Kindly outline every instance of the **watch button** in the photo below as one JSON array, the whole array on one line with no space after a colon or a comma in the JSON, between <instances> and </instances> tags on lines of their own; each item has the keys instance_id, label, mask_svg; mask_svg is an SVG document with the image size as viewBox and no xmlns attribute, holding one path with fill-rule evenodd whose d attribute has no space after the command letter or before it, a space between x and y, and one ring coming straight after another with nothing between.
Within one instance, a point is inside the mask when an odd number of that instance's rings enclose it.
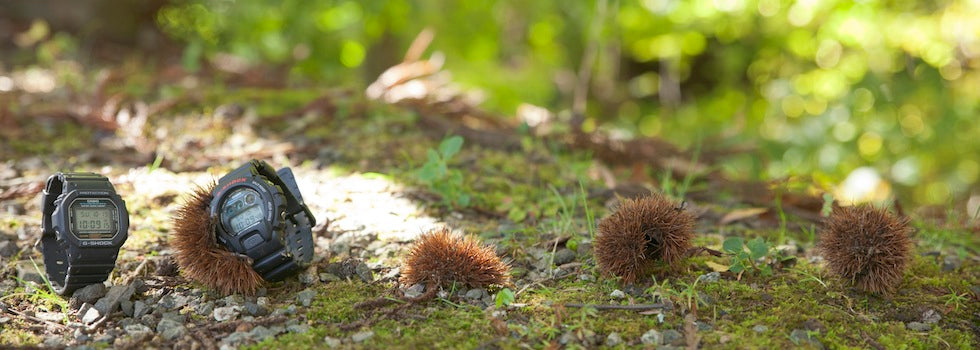
<instances>
[{"instance_id":1,"label":"watch button","mask_svg":"<svg viewBox=\"0 0 980 350\"><path fill-rule=\"evenodd\" d=\"M244 248L247 250L251 249L259 245L263 242L263 239L261 235L256 232L255 232L243 241Z\"/></svg>"}]
</instances>

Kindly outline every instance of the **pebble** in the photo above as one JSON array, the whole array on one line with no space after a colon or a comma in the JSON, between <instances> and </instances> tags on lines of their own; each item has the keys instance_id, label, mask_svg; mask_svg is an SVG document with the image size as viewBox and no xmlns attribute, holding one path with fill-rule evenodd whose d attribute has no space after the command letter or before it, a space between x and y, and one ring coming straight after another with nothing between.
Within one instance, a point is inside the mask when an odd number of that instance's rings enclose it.
<instances>
[{"instance_id":1,"label":"pebble","mask_svg":"<svg viewBox=\"0 0 980 350\"><path fill-rule=\"evenodd\" d=\"M652 329L644 333L641 337L641 342L646 345L658 345L662 344L663 337L659 331Z\"/></svg>"},{"instance_id":2,"label":"pebble","mask_svg":"<svg viewBox=\"0 0 980 350\"><path fill-rule=\"evenodd\" d=\"M316 265L311 265L307 270L299 274L298 278L301 283L308 285L318 281L319 277L317 271Z\"/></svg>"},{"instance_id":3,"label":"pebble","mask_svg":"<svg viewBox=\"0 0 980 350\"><path fill-rule=\"evenodd\" d=\"M315 290L308 289L304 289L304 290L296 294L296 299L298 303L305 307L309 307L312 303L312 301L316 294Z\"/></svg>"},{"instance_id":4,"label":"pebble","mask_svg":"<svg viewBox=\"0 0 980 350\"><path fill-rule=\"evenodd\" d=\"M240 313L241 307L237 306L228 306L224 307L215 308L213 312L213 316L216 321L222 322L235 319Z\"/></svg>"},{"instance_id":5,"label":"pebble","mask_svg":"<svg viewBox=\"0 0 980 350\"><path fill-rule=\"evenodd\" d=\"M751 329L757 333L764 333L768 331L768 327L764 325L756 325Z\"/></svg>"},{"instance_id":6,"label":"pebble","mask_svg":"<svg viewBox=\"0 0 980 350\"><path fill-rule=\"evenodd\" d=\"M81 318L81 321L85 324L91 324L97 321L102 315L100 311L95 307L89 307Z\"/></svg>"},{"instance_id":7,"label":"pebble","mask_svg":"<svg viewBox=\"0 0 980 350\"><path fill-rule=\"evenodd\" d=\"M333 274L329 273L320 273L319 276L320 281L326 283L338 281L340 281L339 277Z\"/></svg>"},{"instance_id":8,"label":"pebble","mask_svg":"<svg viewBox=\"0 0 980 350\"><path fill-rule=\"evenodd\" d=\"M698 331L710 331L714 328L711 324L705 322L697 321L695 323L698 329Z\"/></svg>"},{"instance_id":9,"label":"pebble","mask_svg":"<svg viewBox=\"0 0 980 350\"><path fill-rule=\"evenodd\" d=\"M576 256L575 252L567 248L559 249L555 254L554 259L554 263L557 267L574 261Z\"/></svg>"},{"instance_id":10,"label":"pebble","mask_svg":"<svg viewBox=\"0 0 980 350\"><path fill-rule=\"evenodd\" d=\"M266 307L256 304L257 303L245 302L244 307L245 313L251 316L256 316L256 317L268 315L269 311Z\"/></svg>"},{"instance_id":11,"label":"pebble","mask_svg":"<svg viewBox=\"0 0 980 350\"><path fill-rule=\"evenodd\" d=\"M40 285L44 285L44 280L35 268L35 267L31 261L22 261L17 263L17 277L21 280L27 282L34 282Z\"/></svg>"},{"instance_id":12,"label":"pebble","mask_svg":"<svg viewBox=\"0 0 980 350\"><path fill-rule=\"evenodd\" d=\"M352 341L359 343L363 342L370 338L374 336L374 332L372 331L366 331L362 332L356 333L351 336Z\"/></svg>"},{"instance_id":13,"label":"pebble","mask_svg":"<svg viewBox=\"0 0 980 350\"><path fill-rule=\"evenodd\" d=\"M183 336L186 331L185 327L180 323L176 321L170 319L164 318L158 324L156 329L162 338L166 340L173 340Z\"/></svg>"},{"instance_id":14,"label":"pebble","mask_svg":"<svg viewBox=\"0 0 980 350\"><path fill-rule=\"evenodd\" d=\"M65 314L58 312L37 312L36 317L47 321L59 323L63 320Z\"/></svg>"},{"instance_id":15,"label":"pebble","mask_svg":"<svg viewBox=\"0 0 980 350\"><path fill-rule=\"evenodd\" d=\"M939 313L932 309L930 309L923 312L922 317L922 322L928 324L935 324L939 322L942 318L942 317Z\"/></svg>"},{"instance_id":16,"label":"pebble","mask_svg":"<svg viewBox=\"0 0 980 350\"><path fill-rule=\"evenodd\" d=\"M589 274L580 274L578 277L580 280L592 282L595 281L595 277L593 275Z\"/></svg>"},{"instance_id":17,"label":"pebble","mask_svg":"<svg viewBox=\"0 0 980 350\"><path fill-rule=\"evenodd\" d=\"M132 301L128 300L124 300L120 303L120 307L123 313L128 317L133 317L134 315L134 304Z\"/></svg>"},{"instance_id":18,"label":"pebble","mask_svg":"<svg viewBox=\"0 0 980 350\"><path fill-rule=\"evenodd\" d=\"M94 283L86 286L75 291L70 298L69 307L73 309L79 308L82 304L87 303L93 304L98 300L106 295L106 286L102 283Z\"/></svg>"},{"instance_id":19,"label":"pebble","mask_svg":"<svg viewBox=\"0 0 980 350\"><path fill-rule=\"evenodd\" d=\"M279 333L275 330L259 325L254 328L249 332L252 338L257 341L260 341L267 338L272 337Z\"/></svg>"},{"instance_id":20,"label":"pebble","mask_svg":"<svg viewBox=\"0 0 980 350\"><path fill-rule=\"evenodd\" d=\"M949 272L957 270L962 266L962 262L957 256L951 255L947 255L943 258L943 262L942 271L945 272Z\"/></svg>"},{"instance_id":21,"label":"pebble","mask_svg":"<svg viewBox=\"0 0 980 350\"><path fill-rule=\"evenodd\" d=\"M142 324L132 324L124 327L124 331L132 337L135 338L140 338L144 336L152 334L152 330L148 327Z\"/></svg>"},{"instance_id":22,"label":"pebble","mask_svg":"<svg viewBox=\"0 0 980 350\"><path fill-rule=\"evenodd\" d=\"M707 274L701 275L699 278L700 281L706 283L714 283L719 281L720 279L720 273L716 271L715 272L711 272Z\"/></svg>"},{"instance_id":23,"label":"pebble","mask_svg":"<svg viewBox=\"0 0 980 350\"><path fill-rule=\"evenodd\" d=\"M609 296L614 299L622 299L626 297L626 294L621 290L617 289L612 292L611 292Z\"/></svg>"},{"instance_id":24,"label":"pebble","mask_svg":"<svg viewBox=\"0 0 980 350\"><path fill-rule=\"evenodd\" d=\"M4 241L0 242L0 256L5 258L9 258L16 254L19 250L16 244L12 241Z\"/></svg>"},{"instance_id":25,"label":"pebble","mask_svg":"<svg viewBox=\"0 0 980 350\"><path fill-rule=\"evenodd\" d=\"M476 288L470 290L466 292L465 296L467 299L476 300L481 299L486 295L488 294L486 290L482 288Z\"/></svg>"},{"instance_id":26,"label":"pebble","mask_svg":"<svg viewBox=\"0 0 980 350\"><path fill-rule=\"evenodd\" d=\"M907 324L906 322L906 327L911 330L921 332L927 332L932 329L932 325L926 323L918 322L908 322Z\"/></svg>"},{"instance_id":27,"label":"pebble","mask_svg":"<svg viewBox=\"0 0 980 350\"><path fill-rule=\"evenodd\" d=\"M325 336L323 340L324 344L329 348L335 348L340 346L341 345L341 341L340 339L329 336Z\"/></svg>"},{"instance_id":28,"label":"pebble","mask_svg":"<svg viewBox=\"0 0 980 350\"><path fill-rule=\"evenodd\" d=\"M405 297L410 298L416 298L423 294L425 286L423 284L417 283L404 290L404 293Z\"/></svg>"},{"instance_id":29,"label":"pebble","mask_svg":"<svg viewBox=\"0 0 980 350\"><path fill-rule=\"evenodd\" d=\"M622 343L623 341L622 337L618 334L618 333L614 332L608 335L605 341L605 345L609 347L614 347Z\"/></svg>"},{"instance_id":30,"label":"pebble","mask_svg":"<svg viewBox=\"0 0 980 350\"><path fill-rule=\"evenodd\" d=\"M198 304L194 308L195 312L200 315L205 316L211 315L213 313L214 307L215 307L213 302L206 302Z\"/></svg>"},{"instance_id":31,"label":"pebble","mask_svg":"<svg viewBox=\"0 0 980 350\"><path fill-rule=\"evenodd\" d=\"M362 261L357 265L355 269L355 273L361 278L361 280L367 283L373 282L374 278L373 273L367 265Z\"/></svg>"},{"instance_id":32,"label":"pebble","mask_svg":"<svg viewBox=\"0 0 980 350\"><path fill-rule=\"evenodd\" d=\"M117 285L109 288L109 289L105 296L97 301L94 306L101 314L110 314L118 308L122 300L127 300L132 296L135 291L132 285Z\"/></svg>"},{"instance_id":33,"label":"pebble","mask_svg":"<svg viewBox=\"0 0 980 350\"><path fill-rule=\"evenodd\" d=\"M822 343L817 339L809 335L806 330L800 329L795 329L790 333L790 338L794 343L798 344L802 344L809 343L817 348L823 349L824 347Z\"/></svg>"},{"instance_id":34,"label":"pebble","mask_svg":"<svg viewBox=\"0 0 980 350\"><path fill-rule=\"evenodd\" d=\"M295 333L305 333L309 331L310 326L306 324L295 324L287 326L286 329L288 332Z\"/></svg>"},{"instance_id":35,"label":"pebble","mask_svg":"<svg viewBox=\"0 0 980 350\"><path fill-rule=\"evenodd\" d=\"M663 343L666 344L678 346L683 345L685 343L683 335L678 331L671 329L663 332Z\"/></svg>"},{"instance_id":36,"label":"pebble","mask_svg":"<svg viewBox=\"0 0 980 350\"><path fill-rule=\"evenodd\" d=\"M142 317L148 313L149 312L149 308L143 301L139 300L138 300L134 302L133 309L133 316L131 317L138 319Z\"/></svg>"}]
</instances>

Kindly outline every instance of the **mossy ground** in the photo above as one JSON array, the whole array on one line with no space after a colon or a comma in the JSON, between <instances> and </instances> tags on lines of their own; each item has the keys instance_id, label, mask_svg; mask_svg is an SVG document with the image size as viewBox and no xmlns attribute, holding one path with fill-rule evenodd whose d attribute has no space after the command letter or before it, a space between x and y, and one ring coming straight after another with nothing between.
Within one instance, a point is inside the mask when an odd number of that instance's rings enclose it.
<instances>
[{"instance_id":1,"label":"mossy ground","mask_svg":"<svg viewBox=\"0 0 980 350\"><path fill-rule=\"evenodd\" d=\"M752 270L740 276L723 271L718 282L697 281L699 277L729 263L729 257L698 256L685 261L682 267L646 279L631 288L642 292L622 300L609 297L614 290L627 290L618 280L598 274L588 243L592 238L586 210L601 218L615 198L602 194L606 187L597 174L603 166L586 154L523 135L521 150L500 150L466 142L461 153L448 164L463 174L463 190L474 198L468 208L445 207L418 179L415 172L425 161L427 150L436 148L441 138L416 127L416 113L351 97L338 98L332 113L297 116L265 123L263 116L279 115L324 94L324 90L265 90L216 87L197 101L180 106L150 124L164 129L182 119L211 114L219 105L238 104L258 116L252 123L259 139L287 139L311 145L310 150L286 155L300 170L326 165L332 174L370 174L408 186L407 194L434 217L497 246L497 250L514 268L517 296L514 304L495 314L451 297L411 306L401 313L352 330L347 326L379 312L354 308L358 302L389 295L394 281L370 283L342 281L315 285L316 299L304 316L311 328L307 333L290 333L247 346L254 349L324 347L324 336L345 339L353 334L370 330L375 335L362 343L343 343L347 348L472 348L491 346L510 348L544 348L556 346L563 337L567 347L593 347L615 331L625 342L619 346L642 346L638 339L650 329L685 332L684 315L693 312L705 329L698 332L702 348L790 348L807 345L789 335L801 328L828 348L977 348L980 318L976 290L980 283L980 267L976 255L980 242L975 232L920 224L914 261L896 293L884 296L867 295L828 275L812 252L816 235L801 231L751 227L738 223L722 226L711 220L699 220L695 244L719 249L725 236L763 237L777 245L793 241L803 249L789 266L778 266L770 277ZM59 123L50 143L4 140L14 160L40 156L51 160L53 170L66 165L90 169L99 166L78 156L77 150L98 147L89 130L70 123ZM172 194L166 199L136 196L128 202L134 223L127 249L153 255L166 239ZM29 325L17 320L4 324L0 344L38 344L41 340ZM599 304L664 303L670 306L659 313L567 307L569 303ZM556 274L549 260L556 247L544 244L558 237L570 237L563 245L577 251L575 261ZM292 303L294 293L305 287L293 280L271 286L269 296L274 304ZM30 220L38 209L28 203L28 214L0 218L0 228L12 232L25 225L36 228ZM918 321L930 309L943 317L928 333L909 330L904 323ZM702 209L722 214L735 208L710 202L692 203ZM942 271L943 257L955 254L963 265L951 271ZM396 257L370 257L388 269L398 265ZM163 152L165 169L169 159L202 156ZM227 139L229 129L214 129L215 139ZM331 149L331 161L325 161L315 150ZM625 180L629 170L611 169L614 176ZM79 137L56 137L83 128ZM322 264L344 258L331 255ZM115 168L110 172L123 175L127 169ZM213 164L218 168L231 168L233 164ZM290 129L304 122L300 131Z\"/></svg>"}]
</instances>

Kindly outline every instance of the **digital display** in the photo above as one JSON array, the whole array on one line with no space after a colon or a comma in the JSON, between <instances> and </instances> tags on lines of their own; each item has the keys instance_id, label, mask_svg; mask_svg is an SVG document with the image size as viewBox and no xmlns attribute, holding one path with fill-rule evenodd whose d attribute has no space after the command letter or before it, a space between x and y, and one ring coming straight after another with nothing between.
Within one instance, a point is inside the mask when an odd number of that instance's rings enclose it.
<instances>
[{"instance_id":1,"label":"digital display","mask_svg":"<svg viewBox=\"0 0 980 350\"><path fill-rule=\"evenodd\" d=\"M80 239L111 239L115 234L117 229L116 212L116 208L108 199L81 199L75 201L71 207L71 218L72 232Z\"/></svg>"},{"instance_id":2,"label":"digital display","mask_svg":"<svg viewBox=\"0 0 980 350\"><path fill-rule=\"evenodd\" d=\"M265 216L265 212L260 204L258 192L249 188L241 188L230 193L227 200L222 204L222 213L227 219L228 227L233 235L238 235L255 224L261 222Z\"/></svg>"}]
</instances>

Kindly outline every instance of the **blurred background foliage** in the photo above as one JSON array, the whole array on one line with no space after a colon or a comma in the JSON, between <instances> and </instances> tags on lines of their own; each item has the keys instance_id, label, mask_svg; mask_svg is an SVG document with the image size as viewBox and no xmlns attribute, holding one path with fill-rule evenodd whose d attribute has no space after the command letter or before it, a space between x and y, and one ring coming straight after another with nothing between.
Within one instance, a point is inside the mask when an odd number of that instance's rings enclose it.
<instances>
[{"instance_id":1,"label":"blurred background foliage","mask_svg":"<svg viewBox=\"0 0 980 350\"><path fill-rule=\"evenodd\" d=\"M183 66L194 71L206 63L233 65L276 65L288 72L290 84L332 84L364 87L386 68L398 63L414 37L426 27L437 33L429 50L443 52L454 81L482 93L487 107L504 115L513 115L518 104L530 103L569 115L584 56L594 55L584 127L609 129L624 137L662 137L683 147L716 149L752 146L754 151L737 155L719 166L734 177L764 179L803 177L845 199L884 200L896 196L911 203L944 205L975 200L968 210L980 207L980 107L980 0L917 1L715 0L570 1L290 0L182 0L159 2L149 22L182 45Z\"/></svg>"}]
</instances>

